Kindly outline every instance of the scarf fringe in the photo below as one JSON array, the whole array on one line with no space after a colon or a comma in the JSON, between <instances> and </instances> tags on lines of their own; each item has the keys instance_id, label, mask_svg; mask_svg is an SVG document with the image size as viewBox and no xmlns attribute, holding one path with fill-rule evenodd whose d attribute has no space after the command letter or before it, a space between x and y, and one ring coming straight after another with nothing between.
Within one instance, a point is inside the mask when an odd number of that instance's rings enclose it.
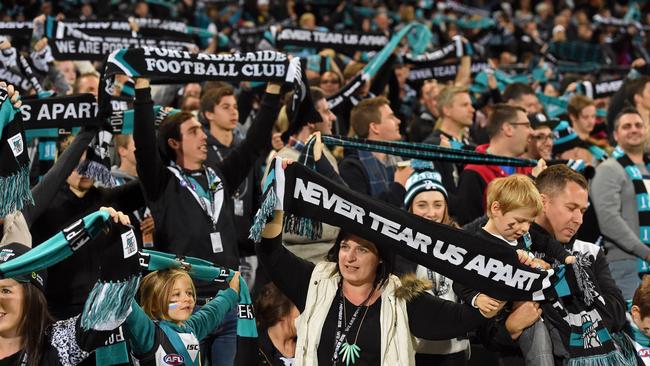
<instances>
[{"instance_id":1,"label":"scarf fringe","mask_svg":"<svg viewBox=\"0 0 650 366\"><path fill-rule=\"evenodd\" d=\"M124 322L131 311L131 305L138 289L141 277L140 275L133 275L123 281L102 283L103 282L97 282L91 291L84 307L81 323L82 327L86 330L92 329L97 330L111 330L116 328Z\"/></svg>"},{"instance_id":2,"label":"scarf fringe","mask_svg":"<svg viewBox=\"0 0 650 366\"><path fill-rule=\"evenodd\" d=\"M261 205L253 220L253 224L250 229L249 235L249 239L253 240L255 243L259 243L261 240L261 234L266 224L273 216L273 215L278 199L272 182L271 185L268 189L263 200Z\"/></svg>"},{"instance_id":3,"label":"scarf fringe","mask_svg":"<svg viewBox=\"0 0 650 366\"><path fill-rule=\"evenodd\" d=\"M611 335L616 344L623 358L627 365L632 366L636 365L636 351L633 343L631 339L627 334L622 331L618 332Z\"/></svg>"},{"instance_id":4,"label":"scarf fringe","mask_svg":"<svg viewBox=\"0 0 650 366\"><path fill-rule=\"evenodd\" d=\"M589 356L583 357L572 358L567 361L566 366L608 366L612 365L623 366L635 366L636 362L634 358L630 359L625 357L620 351L616 350L604 355Z\"/></svg>"},{"instance_id":5,"label":"scarf fringe","mask_svg":"<svg viewBox=\"0 0 650 366\"><path fill-rule=\"evenodd\" d=\"M107 167L102 164L95 161L90 160L86 159L87 160L82 161L77 168L77 172L81 175L93 179L101 184L106 187L112 187L116 186L115 180L110 171Z\"/></svg>"},{"instance_id":6,"label":"scarf fringe","mask_svg":"<svg viewBox=\"0 0 650 366\"><path fill-rule=\"evenodd\" d=\"M22 210L26 202L34 205L34 203L30 188L29 179L29 166L23 166L14 174L7 177L0 177L0 218L16 211Z\"/></svg>"},{"instance_id":7,"label":"scarf fringe","mask_svg":"<svg viewBox=\"0 0 650 366\"><path fill-rule=\"evenodd\" d=\"M319 240L322 236L322 222L303 217L296 216L292 214L285 214L284 223L285 232L306 237L307 237L311 240Z\"/></svg>"}]
</instances>

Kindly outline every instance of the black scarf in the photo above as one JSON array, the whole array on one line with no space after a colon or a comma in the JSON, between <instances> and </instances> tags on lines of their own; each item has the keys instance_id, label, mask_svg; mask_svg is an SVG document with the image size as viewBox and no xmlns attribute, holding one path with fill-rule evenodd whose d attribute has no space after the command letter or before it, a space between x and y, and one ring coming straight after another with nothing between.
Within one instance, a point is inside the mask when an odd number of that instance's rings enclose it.
<instances>
[{"instance_id":1,"label":"black scarf","mask_svg":"<svg viewBox=\"0 0 650 366\"><path fill-rule=\"evenodd\" d=\"M314 108L305 73L305 68L300 58L295 58L290 61L285 54L273 51L261 51L238 54L192 54L187 52L147 47L143 48L122 49L109 54L105 73L106 77L121 73L133 77L144 76L152 79L152 83L185 82L200 82L208 80L283 82L288 82L293 84L294 97L291 102L290 109L296 111L292 123L301 126L308 122L321 122L321 116ZM100 107L106 98L105 88L100 87L101 96L100 101Z\"/></svg>"},{"instance_id":2,"label":"black scarf","mask_svg":"<svg viewBox=\"0 0 650 366\"><path fill-rule=\"evenodd\" d=\"M26 130L47 129L64 129L69 133L74 127L93 126L99 126L99 121L95 118L97 106L94 96L90 93L70 96L52 97L41 99L28 98L24 99L20 109ZM34 138L38 135L32 135Z\"/></svg>"},{"instance_id":3,"label":"black scarf","mask_svg":"<svg viewBox=\"0 0 650 366\"><path fill-rule=\"evenodd\" d=\"M430 62L428 65L424 64L412 67L409 72L408 81L413 82L435 79L440 82L448 81L455 79L460 67L457 63L448 63L444 64L442 63ZM473 60L471 64L471 75L475 76L481 72L491 68L491 67L487 60L482 60Z\"/></svg>"},{"instance_id":4,"label":"black scarf","mask_svg":"<svg viewBox=\"0 0 650 366\"><path fill-rule=\"evenodd\" d=\"M26 203L34 203L29 186L29 160L23 127L22 117L18 110L13 106L6 89L0 87L0 202L0 218L23 208Z\"/></svg>"},{"instance_id":5,"label":"black scarf","mask_svg":"<svg viewBox=\"0 0 650 366\"><path fill-rule=\"evenodd\" d=\"M320 49L327 48L339 51L377 51L383 48L388 41L388 37L383 34L377 33L345 32L340 32L325 30L312 30L296 28L284 28L275 35L275 43L278 48L282 48L286 46L291 46L306 47Z\"/></svg>"},{"instance_id":6,"label":"black scarf","mask_svg":"<svg viewBox=\"0 0 650 366\"><path fill-rule=\"evenodd\" d=\"M91 36L69 26L63 22L56 21L53 17L48 17L45 26L45 35L52 50L53 57L57 60L81 60L100 61L104 59L106 54L118 49L133 47L143 47L147 46L178 50L188 50L195 46L191 43L180 41L127 36Z\"/></svg>"},{"instance_id":7,"label":"black scarf","mask_svg":"<svg viewBox=\"0 0 650 366\"><path fill-rule=\"evenodd\" d=\"M458 282L471 283L474 288L497 298L512 300L542 300L553 294L554 271L539 271L519 263L516 252L506 247L492 245L469 233L430 221L348 189L297 163L282 171L280 159L275 159L265 183L264 201L251 230L251 239L258 239L264 224L276 208L297 216L322 221L364 238L387 250L391 250L407 259L422 265Z\"/></svg>"},{"instance_id":8,"label":"black scarf","mask_svg":"<svg viewBox=\"0 0 650 366\"><path fill-rule=\"evenodd\" d=\"M557 276L562 279L555 285L558 298L551 302L543 302L542 307L545 320L551 323L562 341L562 345L554 344L554 352L566 359L566 365L575 366L619 365L632 366L636 364L633 346L625 334L610 333L606 326L605 322L608 312L603 299L595 282L595 276L589 267L595 259L592 254L576 253L577 259L576 263L566 267L558 268Z\"/></svg>"}]
</instances>

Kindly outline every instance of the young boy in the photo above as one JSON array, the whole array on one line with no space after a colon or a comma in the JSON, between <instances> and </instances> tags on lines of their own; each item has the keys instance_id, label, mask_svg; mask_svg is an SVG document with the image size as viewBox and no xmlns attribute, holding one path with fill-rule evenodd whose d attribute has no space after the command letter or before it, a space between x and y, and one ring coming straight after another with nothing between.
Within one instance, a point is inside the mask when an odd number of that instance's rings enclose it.
<instances>
[{"instance_id":1,"label":"young boy","mask_svg":"<svg viewBox=\"0 0 650 366\"><path fill-rule=\"evenodd\" d=\"M642 281L641 285L637 289L633 297L631 309L627 314L628 321L629 323L625 330L632 340L637 354L637 358L639 365L650 365L650 276L645 276Z\"/></svg>"},{"instance_id":2,"label":"young boy","mask_svg":"<svg viewBox=\"0 0 650 366\"><path fill-rule=\"evenodd\" d=\"M528 231L531 224L542 209L542 201L540 195L531 179L523 175L512 175L508 177L495 179L488 185L486 193L488 222L478 231L477 235L497 245L506 245L517 251L520 257L528 257L531 266L546 269L550 268L549 264L533 255L533 252L542 253L547 257L556 259L563 263L567 264L575 262L575 258L559 242L551 241L544 243L532 243ZM554 361L550 337L543 322L538 321L519 336L518 342L526 361L526 365L553 365ZM506 305L505 301L498 300L472 289L467 288L460 284L454 283L454 290L462 300L479 309L484 313L491 313L498 312Z\"/></svg>"}]
</instances>

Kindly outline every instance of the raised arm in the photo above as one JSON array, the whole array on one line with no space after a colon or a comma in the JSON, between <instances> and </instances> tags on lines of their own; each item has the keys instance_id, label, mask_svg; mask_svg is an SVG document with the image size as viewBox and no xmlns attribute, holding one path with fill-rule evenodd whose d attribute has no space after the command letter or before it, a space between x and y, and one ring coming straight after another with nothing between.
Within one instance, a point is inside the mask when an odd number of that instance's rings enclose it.
<instances>
[{"instance_id":1,"label":"raised arm","mask_svg":"<svg viewBox=\"0 0 650 366\"><path fill-rule=\"evenodd\" d=\"M150 201L156 201L164 190L169 174L161 157L158 151L158 146L155 133L153 103L148 79L136 78L136 96L134 106L134 131L133 136L135 147L136 166L139 178L143 188L146 199Z\"/></svg>"},{"instance_id":2,"label":"raised arm","mask_svg":"<svg viewBox=\"0 0 650 366\"><path fill-rule=\"evenodd\" d=\"M22 211L29 228L48 207L49 202L51 202L72 171L76 168L82 155L86 150L90 142L97 132L97 128L82 128L68 148L61 154L52 168L44 175L42 180L35 186L31 189L34 200L34 205L27 205Z\"/></svg>"},{"instance_id":3,"label":"raised arm","mask_svg":"<svg viewBox=\"0 0 650 366\"><path fill-rule=\"evenodd\" d=\"M276 211L273 220L266 225L262 235L262 239L261 243L255 245L255 249L262 266L274 283L296 306L301 313L304 309L311 275L315 267L313 263L303 260L287 250L282 244L283 211Z\"/></svg>"},{"instance_id":4,"label":"raised arm","mask_svg":"<svg viewBox=\"0 0 650 366\"><path fill-rule=\"evenodd\" d=\"M264 154L271 150L271 135L279 110L279 100L280 84L269 83L266 89L266 92L262 100L260 111L258 112L252 125L248 130L246 139L229 154L219 165L221 171L229 189L236 189L246 177L258 158Z\"/></svg>"}]
</instances>

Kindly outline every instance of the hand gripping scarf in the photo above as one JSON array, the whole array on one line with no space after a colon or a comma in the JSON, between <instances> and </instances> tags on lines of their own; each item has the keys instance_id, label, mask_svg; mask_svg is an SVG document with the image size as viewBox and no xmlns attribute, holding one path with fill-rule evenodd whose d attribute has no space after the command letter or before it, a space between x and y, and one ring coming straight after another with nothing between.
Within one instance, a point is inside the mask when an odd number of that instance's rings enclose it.
<instances>
[{"instance_id":1,"label":"hand gripping scarf","mask_svg":"<svg viewBox=\"0 0 650 366\"><path fill-rule=\"evenodd\" d=\"M275 210L281 210L294 215L322 221L369 240L382 247L456 281L472 284L474 288L493 297L510 300L542 300L553 295L554 270L540 271L519 263L516 252L509 248L492 245L469 233L430 221L348 189L297 163L292 164L284 171L281 166L281 159L275 158L265 182L263 201L252 226L250 238L259 242L262 229Z\"/></svg>"},{"instance_id":2,"label":"hand gripping scarf","mask_svg":"<svg viewBox=\"0 0 650 366\"><path fill-rule=\"evenodd\" d=\"M29 159L26 144L22 116L18 109L13 106L6 89L0 87L0 218L15 211L20 210L24 207L25 203L34 203L29 186Z\"/></svg>"},{"instance_id":3,"label":"hand gripping scarf","mask_svg":"<svg viewBox=\"0 0 650 366\"><path fill-rule=\"evenodd\" d=\"M639 221L639 238L645 245L650 245L650 197L647 191L641 172L634 162L622 151L619 149L613 154L618 162L624 169L633 185L636 197L636 203ZM650 273L650 264L641 258L637 258L637 269L640 274L645 274ZM643 154L644 165L650 170L650 156Z\"/></svg>"},{"instance_id":4,"label":"hand gripping scarf","mask_svg":"<svg viewBox=\"0 0 650 366\"><path fill-rule=\"evenodd\" d=\"M192 278L197 280L223 283L231 280L235 271L214 266L211 262L192 257L178 257L174 255L155 251L146 250L138 253L135 236L129 234L125 240L122 233L122 246L114 246L105 250L102 256L102 264L99 280L92 289L84 308L81 324L84 329L109 330L118 328L126 319L131 311L131 305L138 289L142 270L151 271L164 270L173 268L186 270ZM250 292L244 279L240 276L240 282L239 301L237 310L238 318L237 329L238 347L250 349L256 343L257 333L256 325ZM110 359L123 359L126 349L116 349L105 352L101 352L103 357Z\"/></svg>"},{"instance_id":5,"label":"hand gripping scarf","mask_svg":"<svg viewBox=\"0 0 650 366\"><path fill-rule=\"evenodd\" d=\"M595 366L616 365L631 366L636 365L633 345L625 333L612 333L606 326L605 322L609 320L605 301L599 293L599 289L596 285L595 277L590 267L594 259L592 254L584 253L578 253L576 263L558 269L558 275L563 279L555 285L558 298L542 303L543 314L544 320L550 322L558 333L561 344L554 344L554 352L566 359L564 365L573 366Z\"/></svg>"},{"instance_id":6,"label":"hand gripping scarf","mask_svg":"<svg viewBox=\"0 0 650 366\"><path fill-rule=\"evenodd\" d=\"M297 111L293 114L292 124L302 126L309 122L321 122L320 114L314 108L305 73L305 68L300 58L289 59L285 54L273 51L261 51L244 53L222 54L217 55L200 53L194 54L188 52L147 47L116 50L109 55L104 75L108 78L116 74L125 74L131 78L144 77L151 78L152 83L187 82L200 82L208 80L231 81L253 81L291 83L293 87L294 95L290 105L292 111ZM106 100L104 88L100 88L100 111Z\"/></svg>"}]
</instances>

